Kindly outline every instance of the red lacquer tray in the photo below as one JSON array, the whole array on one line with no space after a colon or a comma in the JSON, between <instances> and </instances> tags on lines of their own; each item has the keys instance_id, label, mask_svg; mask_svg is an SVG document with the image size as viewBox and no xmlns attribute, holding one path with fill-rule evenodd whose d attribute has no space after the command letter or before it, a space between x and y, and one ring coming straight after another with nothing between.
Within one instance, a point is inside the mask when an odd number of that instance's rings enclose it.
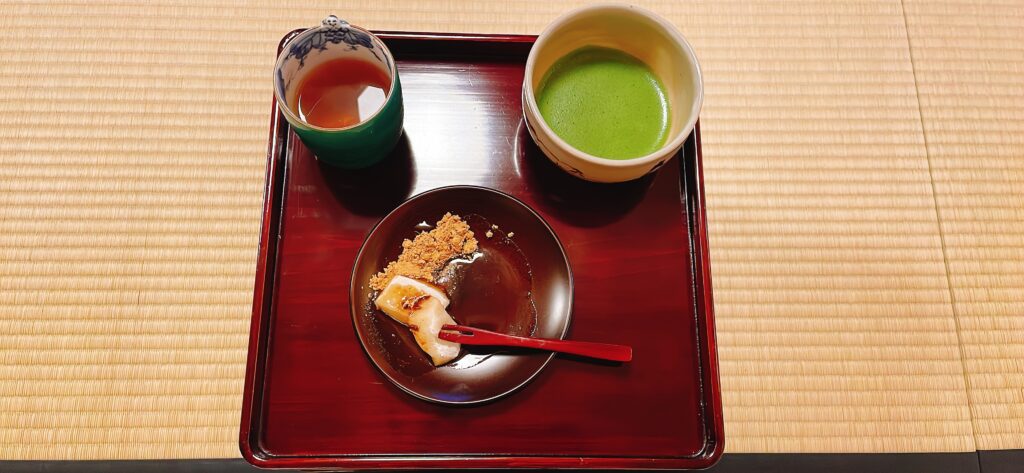
<instances>
[{"instance_id":1,"label":"red lacquer tray","mask_svg":"<svg viewBox=\"0 0 1024 473\"><path fill-rule=\"evenodd\" d=\"M699 127L687 141L681 153L654 176L621 185L594 184L578 180L550 164L532 142L521 118L521 89L525 60L535 37L381 33L396 59L403 83L406 133L393 156L373 170L352 172L320 165L290 130L275 106L272 115L265 200L239 444L246 460L260 467L363 469L434 468L702 468L714 463L724 448L701 172ZM574 315L569 338L629 344L634 348L634 362L616 367L568 357L556 357L536 379L508 397L477 407L453 407L431 404L405 394L375 369L358 343L349 313L349 276L355 255L372 226L407 197L453 183L497 188L522 200L543 216L563 241L575 279Z\"/></svg>"}]
</instances>

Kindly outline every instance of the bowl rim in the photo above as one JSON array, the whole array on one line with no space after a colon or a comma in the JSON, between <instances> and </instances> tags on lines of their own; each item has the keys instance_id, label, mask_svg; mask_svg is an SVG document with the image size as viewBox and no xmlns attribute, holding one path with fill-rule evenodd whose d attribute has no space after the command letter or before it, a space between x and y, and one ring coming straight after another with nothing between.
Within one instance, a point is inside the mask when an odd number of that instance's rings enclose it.
<instances>
[{"instance_id":1,"label":"bowl rim","mask_svg":"<svg viewBox=\"0 0 1024 473\"><path fill-rule=\"evenodd\" d=\"M320 132L338 132L349 131L369 124L386 108L393 98L399 78L396 63L393 55L387 47L384 41L367 29L346 22L347 27L367 34L381 49L387 60L390 77L390 86L383 104L370 116L354 124L345 127L335 128L323 127L312 124L301 118L291 110L286 101L281 95L282 91L278 90L276 77L289 52L289 44L321 30L327 27L322 25L309 28L296 35L283 44L274 65L272 72L274 83L274 94L277 107L288 119L289 123Z\"/></svg>"},{"instance_id":2,"label":"bowl rim","mask_svg":"<svg viewBox=\"0 0 1024 473\"><path fill-rule=\"evenodd\" d=\"M418 399L442 405L461 406L477 405L491 402L511 394L525 386L538 376L550 363L557 354L552 351L540 366L516 385L486 398L463 401L444 400L424 395L409 388L382 368L367 347L362 331L356 321L356 317L360 315L360 306L356 304L355 296L357 291L356 272L367 248L367 243L373 239L384 222L402 208L415 201L433 194L461 190L483 191L509 200L523 208L537 220L552 238L561 255L566 271L569 296L566 303L565 316L557 336L561 340L567 336L573 318L575 285L571 263L563 245L557 234L544 218L525 202L507 193L487 187L470 185L449 185L428 190L409 197L377 222L364 239L353 261L349 277L349 311L354 330L364 353L377 370L393 384L406 393Z\"/></svg>"},{"instance_id":3,"label":"bowl rim","mask_svg":"<svg viewBox=\"0 0 1024 473\"><path fill-rule=\"evenodd\" d=\"M524 110L529 109L528 114L533 116L545 135L549 137L559 148L586 162L599 166L611 168L629 168L648 165L661 159L679 149L692 131L698 119L704 96L702 71L692 46L678 29L665 18L647 9L632 5L620 3L599 3L574 9L561 15L547 25L537 38L529 53L525 69L523 86L524 90ZM568 143L550 128L539 110L532 82L532 78L538 53L552 38L556 30L582 14L602 10L615 14L633 15L649 21L660 28L680 46L691 67L694 77L694 98L690 111L689 120L676 136L651 153L639 157L619 160L599 157L585 152Z\"/></svg>"}]
</instances>

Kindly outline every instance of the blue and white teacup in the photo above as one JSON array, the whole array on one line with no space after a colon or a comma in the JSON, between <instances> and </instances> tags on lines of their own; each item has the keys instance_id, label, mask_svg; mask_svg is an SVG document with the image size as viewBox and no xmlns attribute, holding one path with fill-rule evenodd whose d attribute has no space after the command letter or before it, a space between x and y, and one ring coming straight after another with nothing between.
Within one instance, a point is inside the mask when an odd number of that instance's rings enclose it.
<instances>
[{"instance_id":1,"label":"blue and white teacup","mask_svg":"<svg viewBox=\"0 0 1024 473\"><path fill-rule=\"evenodd\" d=\"M380 39L368 31L331 15L323 20L321 26L312 28L295 36L282 49L274 69L274 94L281 112L305 145L313 151L320 160L339 167L351 169L364 168L377 163L389 154L401 137L404 113L400 81L392 54ZM385 102L376 113L356 124L341 128L323 128L307 122L296 113L298 89L306 75L322 63L345 57L362 60L379 67L390 79L390 89L387 93Z\"/></svg>"}]
</instances>

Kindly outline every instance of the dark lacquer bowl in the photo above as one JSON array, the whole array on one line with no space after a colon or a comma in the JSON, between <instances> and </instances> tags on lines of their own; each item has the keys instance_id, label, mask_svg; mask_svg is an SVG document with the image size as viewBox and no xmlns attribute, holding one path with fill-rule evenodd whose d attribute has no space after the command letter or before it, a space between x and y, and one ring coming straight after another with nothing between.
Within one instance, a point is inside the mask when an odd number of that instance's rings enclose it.
<instances>
[{"instance_id":1,"label":"dark lacquer bowl","mask_svg":"<svg viewBox=\"0 0 1024 473\"><path fill-rule=\"evenodd\" d=\"M420 222L436 222L447 212L463 216L479 216L515 234L513 240L529 264L532 282L532 298L536 308L535 314L478 311L470 315L460 314L454 297L449 310L459 323L493 329L529 327L530 336L561 339L565 336L571 320L573 293L572 275L567 257L555 233L541 217L521 201L496 190L471 186L452 186L427 191L409 199L381 220L369 234L355 260L350 285L351 314L357 335L369 358L389 380L409 394L424 400L445 404L461 405L487 402L508 394L525 385L543 369L554 355L544 352L464 346L461 356L447 365L436 368L419 348L408 329L377 310L371 302L375 292L368 285L369 278L400 254L402 240L415 237ZM465 295L462 297L486 297L486 295ZM483 242L484 236L478 234L477 239Z\"/></svg>"}]
</instances>

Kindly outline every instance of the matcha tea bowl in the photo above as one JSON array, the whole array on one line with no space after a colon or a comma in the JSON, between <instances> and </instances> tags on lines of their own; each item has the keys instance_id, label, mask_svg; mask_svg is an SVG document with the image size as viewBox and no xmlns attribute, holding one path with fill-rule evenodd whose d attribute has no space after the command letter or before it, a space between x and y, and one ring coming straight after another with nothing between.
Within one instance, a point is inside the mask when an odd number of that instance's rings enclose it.
<instances>
[{"instance_id":1,"label":"matcha tea bowl","mask_svg":"<svg viewBox=\"0 0 1024 473\"><path fill-rule=\"evenodd\" d=\"M402 133L404 114L401 87L393 56L383 42L369 31L352 25L332 15L324 19L320 25L298 34L282 48L274 69L274 93L279 108L292 128L306 146L322 161L341 168L355 169L368 167L384 159L396 145Z\"/></svg>"},{"instance_id":2,"label":"matcha tea bowl","mask_svg":"<svg viewBox=\"0 0 1024 473\"><path fill-rule=\"evenodd\" d=\"M695 126L703 99L701 71L693 49L679 31L667 20L649 11L630 5L607 4L584 7L564 14L549 25L537 39L528 57L523 86L523 111L528 130L534 140L547 157L562 169L583 179L598 182L622 182L639 178L658 169L676 154Z\"/></svg>"}]
</instances>

